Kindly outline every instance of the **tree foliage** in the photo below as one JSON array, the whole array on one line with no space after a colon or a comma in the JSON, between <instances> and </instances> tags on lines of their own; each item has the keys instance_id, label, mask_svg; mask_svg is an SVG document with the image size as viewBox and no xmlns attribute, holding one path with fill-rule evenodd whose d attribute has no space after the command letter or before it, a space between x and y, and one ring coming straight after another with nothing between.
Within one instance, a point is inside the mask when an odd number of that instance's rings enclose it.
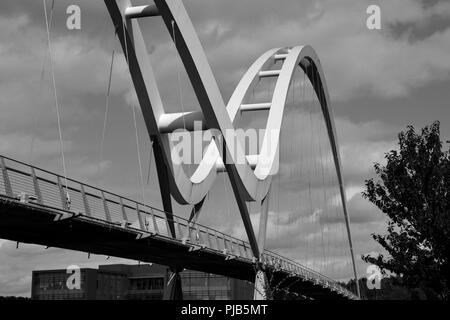
<instances>
[{"instance_id":1,"label":"tree foliage","mask_svg":"<svg viewBox=\"0 0 450 320\"><path fill-rule=\"evenodd\" d=\"M427 293L425 289L419 288L409 288L403 284L402 278L398 277L388 277L381 279L380 289L369 289L367 285L367 278L360 278L358 281L362 300L422 300L426 299ZM354 291L356 286L355 284L355 280L351 279L346 283L342 283L342 285L351 291Z\"/></svg>"},{"instance_id":2,"label":"tree foliage","mask_svg":"<svg viewBox=\"0 0 450 320\"><path fill-rule=\"evenodd\" d=\"M384 156L387 162L384 167L377 162L374 166L378 180L370 179L366 181L366 189L363 193L364 197L377 206L388 218L387 233L383 235L377 234L372 234L373 238L385 249L388 255L381 254L374 256L367 255L362 257L364 261L379 266L384 273L391 272L401 277L403 283L411 288L426 288L428 298L449 299L450 273L450 154L448 149L444 150L440 135L440 125L438 121L416 133L414 127L409 126L406 131L399 134L399 149L391 151Z\"/></svg>"}]
</instances>

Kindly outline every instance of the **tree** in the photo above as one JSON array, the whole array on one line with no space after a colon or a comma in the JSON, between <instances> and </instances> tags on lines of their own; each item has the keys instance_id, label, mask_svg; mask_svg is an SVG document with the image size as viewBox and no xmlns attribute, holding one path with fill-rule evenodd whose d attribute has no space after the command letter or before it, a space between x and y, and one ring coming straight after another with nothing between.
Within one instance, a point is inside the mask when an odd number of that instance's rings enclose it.
<instances>
[{"instance_id":1,"label":"tree","mask_svg":"<svg viewBox=\"0 0 450 320\"><path fill-rule=\"evenodd\" d=\"M399 134L399 150L392 150L384 156L387 162L384 167L377 162L374 166L378 180L370 179L365 181L366 187L363 196L378 207L388 218L386 235L372 234L373 239L379 243L387 252L387 256L380 254L376 256L366 255L361 258L366 262L379 266L383 273L391 272L401 278L402 283L410 288L423 288L428 298L449 299L450 269L450 150L443 150L443 144L440 139L440 122L435 122L430 126L425 127L420 134L415 132L414 127L409 126L406 131Z\"/></svg>"}]
</instances>

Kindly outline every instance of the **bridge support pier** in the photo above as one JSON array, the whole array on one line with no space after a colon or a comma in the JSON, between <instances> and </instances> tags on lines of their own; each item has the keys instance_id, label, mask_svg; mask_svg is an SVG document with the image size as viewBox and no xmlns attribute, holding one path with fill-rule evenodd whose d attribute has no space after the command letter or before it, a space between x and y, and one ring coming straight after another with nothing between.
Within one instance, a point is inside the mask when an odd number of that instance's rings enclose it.
<instances>
[{"instance_id":1,"label":"bridge support pier","mask_svg":"<svg viewBox=\"0 0 450 320\"><path fill-rule=\"evenodd\" d=\"M171 270L169 278L169 279L164 289L163 298L163 300L183 300L182 286L180 273L183 269L176 268Z\"/></svg>"},{"instance_id":2,"label":"bridge support pier","mask_svg":"<svg viewBox=\"0 0 450 320\"><path fill-rule=\"evenodd\" d=\"M266 272L264 270L260 269L259 269L256 274L255 280L254 295L254 300L270 300L271 298L270 290L269 289L269 285Z\"/></svg>"}]
</instances>

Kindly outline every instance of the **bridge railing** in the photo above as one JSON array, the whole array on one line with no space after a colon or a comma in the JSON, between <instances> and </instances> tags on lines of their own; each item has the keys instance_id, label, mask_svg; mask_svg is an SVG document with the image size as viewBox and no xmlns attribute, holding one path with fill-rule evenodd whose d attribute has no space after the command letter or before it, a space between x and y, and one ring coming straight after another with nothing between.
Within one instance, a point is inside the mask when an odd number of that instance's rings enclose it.
<instances>
[{"instance_id":1,"label":"bridge railing","mask_svg":"<svg viewBox=\"0 0 450 320\"><path fill-rule=\"evenodd\" d=\"M219 252L229 258L238 258L250 261L254 260L249 243L216 230L174 215L169 219L164 211L131 199L98 188L51 172L4 156L0 156L0 194L27 203L31 203L65 212L78 214L84 217L136 231L143 237L150 236L158 236L178 241L184 244L188 244L198 249L207 249ZM352 297L352 294L333 280L296 262L266 250L262 253L260 258L262 263L276 270L282 270L295 275L305 280L314 282L347 296ZM172 221L175 229L175 237L172 237L169 224Z\"/></svg>"},{"instance_id":2,"label":"bridge railing","mask_svg":"<svg viewBox=\"0 0 450 320\"><path fill-rule=\"evenodd\" d=\"M261 261L263 264L271 266L275 270L282 270L286 271L292 275L290 276L294 276L304 279L302 280L310 281L327 288L351 299L355 299L357 298L354 294L332 279L295 261L289 259L268 250L261 254Z\"/></svg>"},{"instance_id":3,"label":"bridge railing","mask_svg":"<svg viewBox=\"0 0 450 320\"><path fill-rule=\"evenodd\" d=\"M184 243L220 252L231 257L237 257L252 260L252 254L249 243L209 227L196 223L191 223L186 219L173 215L173 218L167 218L166 213L161 210L131 199L98 188L51 172L4 156L0 156L0 193L10 197L56 209L80 214L84 216L138 231L147 236L156 235L178 240ZM176 237L172 237L169 225L170 221L174 225Z\"/></svg>"}]
</instances>

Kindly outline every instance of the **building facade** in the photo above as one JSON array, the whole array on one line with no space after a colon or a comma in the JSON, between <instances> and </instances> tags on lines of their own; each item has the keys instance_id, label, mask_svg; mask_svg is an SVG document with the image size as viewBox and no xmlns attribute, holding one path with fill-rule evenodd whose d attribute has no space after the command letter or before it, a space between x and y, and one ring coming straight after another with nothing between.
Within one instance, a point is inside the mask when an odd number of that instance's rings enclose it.
<instances>
[{"instance_id":1,"label":"building facade","mask_svg":"<svg viewBox=\"0 0 450 320\"><path fill-rule=\"evenodd\" d=\"M111 265L100 265L98 269L86 268L81 268L76 276L72 272L65 269L32 271L32 280L31 298L35 300L67 300L71 299L84 300L161 300L171 272L168 267L155 264L128 265L122 264L113 264ZM188 270L184 270L181 274L183 298L187 300L245 300L253 298L253 284L244 281L206 273Z\"/></svg>"}]
</instances>

